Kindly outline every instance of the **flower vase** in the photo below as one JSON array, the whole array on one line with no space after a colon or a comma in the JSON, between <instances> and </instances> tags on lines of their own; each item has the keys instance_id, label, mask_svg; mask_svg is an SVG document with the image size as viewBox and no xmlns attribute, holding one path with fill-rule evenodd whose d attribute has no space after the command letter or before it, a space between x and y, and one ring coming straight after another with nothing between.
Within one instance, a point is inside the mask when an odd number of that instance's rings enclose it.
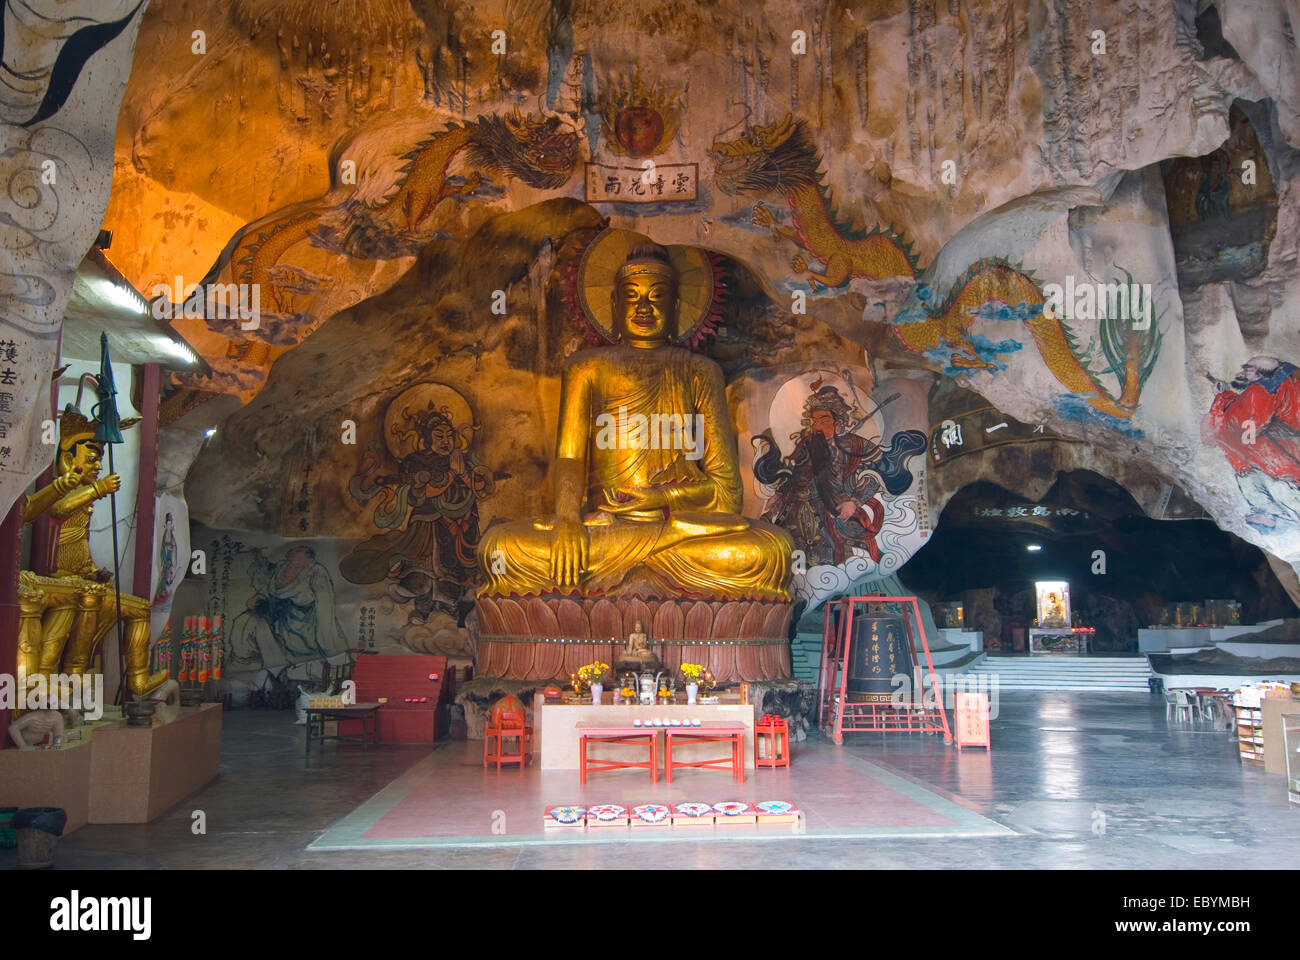
<instances>
[{"instance_id":1,"label":"flower vase","mask_svg":"<svg viewBox=\"0 0 1300 960\"><path fill-rule=\"evenodd\" d=\"M698 684L694 684L686 683L687 701L688 705L695 705L697 701L698 688Z\"/></svg>"},{"instance_id":2,"label":"flower vase","mask_svg":"<svg viewBox=\"0 0 1300 960\"><path fill-rule=\"evenodd\" d=\"M595 705L600 705L603 692L603 685L598 683L589 685L592 697L592 703Z\"/></svg>"}]
</instances>

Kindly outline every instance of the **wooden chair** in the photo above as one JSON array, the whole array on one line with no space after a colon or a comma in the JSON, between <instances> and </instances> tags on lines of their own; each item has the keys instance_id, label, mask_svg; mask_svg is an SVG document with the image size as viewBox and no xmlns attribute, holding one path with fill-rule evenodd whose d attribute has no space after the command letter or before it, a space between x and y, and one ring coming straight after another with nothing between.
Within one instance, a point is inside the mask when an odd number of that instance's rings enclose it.
<instances>
[{"instance_id":1,"label":"wooden chair","mask_svg":"<svg viewBox=\"0 0 1300 960\"><path fill-rule=\"evenodd\" d=\"M499 771L502 763L518 763L521 769L532 761L532 743L533 727L528 723L524 706L515 696L505 696L496 701L489 712L489 716L485 729L483 766L495 763ZM519 752L504 752L505 740L518 740ZM491 749L495 740L495 750Z\"/></svg>"}]
</instances>

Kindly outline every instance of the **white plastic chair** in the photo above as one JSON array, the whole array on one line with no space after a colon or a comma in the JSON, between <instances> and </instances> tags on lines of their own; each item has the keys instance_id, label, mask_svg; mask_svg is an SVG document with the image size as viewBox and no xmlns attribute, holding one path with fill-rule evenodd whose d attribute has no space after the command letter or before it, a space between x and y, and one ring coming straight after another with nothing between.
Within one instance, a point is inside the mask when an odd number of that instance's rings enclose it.
<instances>
[{"instance_id":1,"label":"white plastic chair","mask_svg":"<svg viewBox=\"0 0 1300 960\"><path fill-rule=\"evenodd\" d=\"M1185 710L1188 722L1195 722L1196 705L1192 694L1188 691L1175 691L1176 699L1175 710L1180 721Z\"/></svg>"}]
</instances>

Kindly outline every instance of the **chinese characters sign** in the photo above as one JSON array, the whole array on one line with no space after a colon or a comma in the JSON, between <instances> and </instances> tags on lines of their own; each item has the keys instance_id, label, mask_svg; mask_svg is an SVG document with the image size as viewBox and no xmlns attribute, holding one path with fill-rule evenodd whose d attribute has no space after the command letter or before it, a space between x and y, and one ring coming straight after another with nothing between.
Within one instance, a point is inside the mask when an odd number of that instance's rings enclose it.
<instances>
[{"instance_id":1,"label":"chinese characters sign","mask_svg":"<svg viewBox=\"0 0 1300 960\"><path fill-rule=\"evenodd\" d=\"M1045 424L1025 424L1008 417L993 407L985 407L954 416L931 428L929 448L931 465L940 466L962 455L1009 444L1018 444L1046 440L1061 442L1080 442L1071 438L1063 437L1046 428Z\"/></svg>"},{"instance_id":2,"label":"chinese characters sign","mask_svg":"<svg viewBox=\"0 0 1300 960\"><path fill-rule=\"evenodd\" d=\"M698 163L671 163L654 165L650 167L616 166L589 162L585 166L585 200L590 203L647 203L696 201L698 194Z\"/></svg>"}]
</instances>

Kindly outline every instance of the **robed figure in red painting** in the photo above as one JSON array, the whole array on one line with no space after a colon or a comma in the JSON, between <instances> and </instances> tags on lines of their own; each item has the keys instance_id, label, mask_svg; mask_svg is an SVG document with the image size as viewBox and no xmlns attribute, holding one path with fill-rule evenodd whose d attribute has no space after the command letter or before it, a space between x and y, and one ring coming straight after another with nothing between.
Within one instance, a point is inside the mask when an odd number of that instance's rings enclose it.
<instances>
[{"instance_id":1,"label":"robed figure in red painting","mask_svg":"<svg viewBox=\"0 0 1300 960\"><path fill-rule=\"evenodd\" d=\"M1284 501L1294 501L1300 490L1300 368L1274 357L1256 356L1247 361L1231 384L1215 380L1215 397L1205 422L1206 439L1215 441L1225 453L1236 474L1238 485L1253 511L1245 520L1260 529L1269 530L1281 523L1300 523L1300 514Z\"/></svg>"},{"instance_id":2,"label":"robed figure in red painting","mask_svg":"<svg viewBox=\"0 0 1300 960\"><path fill-rule=\"evenodd\" d=\"M837 388L816 380L804 405L801 431L793 436L794 448L789 458L782 458L769 430L754 439L767 447L754 463L755 480L774 489L762 517L787 529L812 564L841 564L859 551L878 564L883 555L877 541L886 516L881 494L899 495L911 485L914 477L906 467L907 459L925 450L927 438L918 430L901 431L893 435L887 447L855 433L864 416L844 399Z\"/></svg>"}]
</instances>

